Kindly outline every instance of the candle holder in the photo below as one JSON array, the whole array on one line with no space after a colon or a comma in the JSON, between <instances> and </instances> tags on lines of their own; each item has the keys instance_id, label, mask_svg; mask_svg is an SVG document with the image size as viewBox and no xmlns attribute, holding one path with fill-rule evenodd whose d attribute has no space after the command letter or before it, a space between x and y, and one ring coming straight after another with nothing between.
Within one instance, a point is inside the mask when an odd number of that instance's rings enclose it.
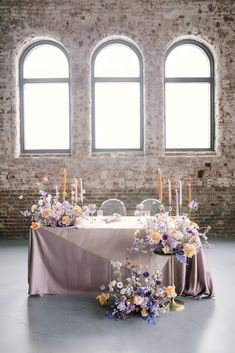
<instances>
[{"instance_id":1,"label":"candle holder","mask_svg":"<svg viewBox=\"0 0 235 353\"><path fill-rule=\"evenodd\" d=\"M184 309L184 302L178 299L173 298L172 297L171 302L169 307L170 311L179 311ZM169 255L170 267L170 284L171 286L175 286L174 283L174 262L175 256L173 255Z\"/></svg>"}]
</instances>

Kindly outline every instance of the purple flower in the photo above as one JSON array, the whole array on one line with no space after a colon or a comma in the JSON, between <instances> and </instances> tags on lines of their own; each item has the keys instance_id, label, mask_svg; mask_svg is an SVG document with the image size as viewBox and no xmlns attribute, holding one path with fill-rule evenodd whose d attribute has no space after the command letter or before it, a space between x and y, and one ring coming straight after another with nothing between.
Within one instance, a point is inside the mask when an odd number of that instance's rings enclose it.
<instances>
[{"instance_id":1,"label":"purple flower","mask_svg":"<svg viewBox=\"0 0 235 353\"><path fill-rule=\"evenodd\" d=\"M117 311L116 309L113 309L106 312L106 317L110 319L111 319L116 315Z\"/></svg>"},{"instance_id":2,"label":"purple flower","mask_svg":"<svg viewBox=\"0 0 235 353\"><path fill-rule=\"evenodd\" d=\"M161 280L157 279L156 282L157 285L160 285L161 284Z\"/></svg>"},{"instance_id":3,"label":"purple flower","mask_svg":"<svg viewBox=\"0 0 235 353\"><path fill-rule=\"evenodd\" d=\"M176 258L179 262L183 264L187 264L187 257L184 255L182 255L178 253L176 253Z\"/></svg>"},{"instance_id":4,"label":"purple flower","mask_svg":"<svg viewBox=\"0 0 235 353\"><path fill-rule=\"evenodd\" d=\"M23 216L27 218L28 217L32 214L27 210L23 211L21 211L21 214L23 214Z\"/></svg>"},{"instance_id":5,"label":"purple flower","mask_svg":"<svg viewBox=\"0 0 235 353\"><path fill-rule=\"evenodd\" d=\"M145 320L149 323L154 325L158 324L157 323L158 318L155 313L150 313L146 318Z\"/></svg>"},{"instance_id":6,"label":"purple flower","mask_svg":"<svg viewBox=\"0 0 235 353\"><path fill-rule=\"evenodd\" d=\"M40 191L38 192L41 197L45 197L47 194L48 193L42 190L38 190Z\"/></svg>"},{"instance_id":7,"label":"purple flower","mask_svg":"<svg viewBox=\"0 0 235 353\"><path fill-rule=\"evenodd\" d=\"M145 271L143 274L143 275L145 278L149 277L150 273L149 275L149 272Z\"/></svg>"},{"instance_id":8,"label":"purple flower","mask_svg":"<svg viewBox=\"0 0 235 353\"><path fill-rule=\"evenodd\" d=\"M165 233L162 237L163 240L167 240L168 239L168 235L166 234Z\"/></svg>"},{"instance_id":9,"label":"purple flower","mask_svg":"<svg viewBox=\"0 0 235 353\"><path fill-rule=\"evenodd\" d=\"M196 201L192 200L189 205L189 208L193 210L198 210L198 207L199 205Z\"/></svg>"}]
</instances>

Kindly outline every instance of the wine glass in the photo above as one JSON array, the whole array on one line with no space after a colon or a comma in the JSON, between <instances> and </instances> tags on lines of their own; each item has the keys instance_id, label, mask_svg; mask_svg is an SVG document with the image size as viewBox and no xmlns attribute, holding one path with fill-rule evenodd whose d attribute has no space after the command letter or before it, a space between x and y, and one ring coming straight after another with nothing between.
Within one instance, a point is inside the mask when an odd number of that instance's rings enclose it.
<instances>
[{"instance_id":1,"label":"wine glass","mask_svg":"<svg viewBox=\"0 0 235 353\"><path fill-rule=\"evenodd\" d=\"M89 213L90 213L92 218L91 219L91 223L95 222L94 221L94 217L93 217L96 211L96 204L90 204L88 205L89 209Z\"/></svg>"}]
</instances>

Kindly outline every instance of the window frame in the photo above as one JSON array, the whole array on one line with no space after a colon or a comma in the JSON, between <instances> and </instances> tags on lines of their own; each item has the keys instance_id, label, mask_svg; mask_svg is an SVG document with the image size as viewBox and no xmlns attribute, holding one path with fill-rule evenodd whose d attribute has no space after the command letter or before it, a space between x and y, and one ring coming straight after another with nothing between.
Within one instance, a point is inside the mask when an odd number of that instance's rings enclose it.
<instances>
[{"instance_id":1,"label":"window frame","mask_svg":"<svg viewBox=\"0 0 235 353\"><path fill-rule=\"evenodd\" d=\"M20 145L22 154L44 154L48 153L57 154L67 154L71 153L71 90L70 67L70 63L69 56L66 50L62 45L57 42L50 40L45 39L37 41L29 45L23 52L20 57L19 62L19 86L20 122ZM68 91L69 117L69 149L25 149L24 116L24 83L68 83ZM68 64L68 78L24 78L24 63L27 56L33 49L44 44L54 46L60 49L66 57Z\"/></svg>"},{"instance_id":2,"label":"window frame","mask_svg":"<svg viewBox=\"0 0 235 353\"><path fill-rule=\"evenodd\" d=\"M144 91L143 85L144 81L143 76L143 60L142 55L138 48L133 44L126 40L122 39L111 39L99 45L94 52L91 59L91 111L92 147L92 152L127 152L144 151L144 112L143 89ZM139 103L140 113L139 119L140 127L140 135L139 148L96 148L95 133L96 124L95 115L95 84L98 82L138 82L140 86L140 99ZM130 77L126 76L122 77L96 77L94 72L95 66L96 58L100 51L107 46L111 45L114 44L121 44L127 46L136 53L139 63L139 77Z\"/></svg>"},{"instance_id":3,"label":"window frame","mask_svg":"<svg viewBox=\"0 0 235 353\"><path fill-rule=\"evenodd\" d=\"M165 152L185 152L195 151L203 152L210 151L215 151L215 93L214 60L213 56L211 52L208 47L201 42L194 39L184 39L176 42L172 45L168 49L165 56L164 67L164 102L165 120L164 118L165 124ZM201 83L205 82L209 83L210 91L210 148L167 148L166 145L166 97L165 93L166 87L166 83L188 83L186 82L193 83ZM190 44L199 47L205 54L208 57L210 66L210 77L166 77L165 71L166 69L166 61L170 53L177 47L185 44Z\"/></svg>"}]
</instances>

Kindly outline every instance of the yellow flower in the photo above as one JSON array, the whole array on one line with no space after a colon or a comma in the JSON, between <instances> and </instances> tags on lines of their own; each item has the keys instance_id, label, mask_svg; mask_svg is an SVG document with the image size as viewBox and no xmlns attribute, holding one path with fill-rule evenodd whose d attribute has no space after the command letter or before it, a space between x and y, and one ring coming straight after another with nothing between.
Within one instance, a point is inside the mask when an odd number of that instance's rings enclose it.
<instances>
[{"instance_id":1,"label":"yellow flower","mask_svg":"<svg viewBox=\"0 0 235 353\"><path fill-rule=\"evenodd\" d=\"M159 243L162 238L162 236L159 232L155 231L152 231L151 234L151 238L155 243Z\"/></svg>"},{"instance_id":2,"label":"yellow flower","mask_svg":"<svg viewBox=\"0 0 235 353\"><path fill-rule=\"evenodd\" d=\"M196 254L196 249L194 245L192 244L185 244L184 247L184 255L190 258Z\"/></svg>"},{"instance_id":3,"label":"yellow flower","mask_svg":"<svg viewBox=\"0 0 235 353\"><path fill-rule=\"evenodd\" d=\"M201 243L200 237L198 235L194 235L190 238L189 242L192 243Z\"/></svg>"},{"instance_id":4,"label":"yellow flower","mask_svg":"<svg viewBox=\"0 0 235 353\"><path fill-rule=\"evenodd\" d=\"M112 280L114 281L111 281L108 285L109 288L113 288L116 284L116 280Z\"/></svg>"},{"instance_id":5,"label":"yellow flower","mask_svg":"<svg viewBox=\"0 0 235 353\"><path fill-rule=\"evenodd\" d=\"M103 306L108 304L109 298L109 296L110 298L109 293L102 293L95 298L98 300L99 300L100 304Z\"/></svg>"},{"instance_id":6,"label":"yellow flower","mask_svg":"<svg viewBox=\"0 0 235 353\"><path fill-rule=\"evenodd\" d=\"M165 245L162 249L162 252L165 254L169 254L170 253L170 249L169 246Z\"/></svg>"},{"instance_id":7,"label":"yellow flower","mask_svg":"<svg viewBox=\"0 0 235 353\"><path fill-rule=\"evenodd\" d=\"M40 226L40 224L36 222L32 222L31 227L34 231L35 230L39 228Z\"/></svg>"},{"instance_id":8,"label":"yellow flower","mask_svg":"<svg viewBox=\"0 0 235 353\"><path fill-rule=\"evenodd\" d=\"M142 309L141 312L141 316L144 317L148 316L148 313L146 309Z\"/></svg>"},{"instance_id":9,"label":"yellow flower","mask_svg":"<svg viewBox=\"0 0 235 353\"><path fill-rule=\"evenodd\" d=\"M63 216L62 220L62 224L63 224L67 226L71 223L71 218L68 216Z\"/></svg>"},{"instance_id":10,"label":"yellow flower","mask_svg":"<svg viewBox=\"0 0 235 353\"><path fill-rule=\"evenodd\" d=\"M198 229L199 228L198 224L192 221L190 221L190 226L192 226L194 228Z\"/></svg>"},{"instance_id":11,"label":"yellow flower","mask_svg":"<svg viewBox=\"0 0 235 353\"><path fill-rule=\"evenodd\" d=\"M145 299L137 295L135 295L134 298L134 303L137 305L141 305L143 302L144 300Z\"/></svg>"},{"instance_id":12,"label":"yellow flower","mask_svg":"<svg viewBox=\"0 0 235 353\"><path fill-rule=\"evenodd\" d=\"M41 214L43 218L48 218L50 213L50 210L47 208L43 209L42 208Z\"/></svg>"},{"instance_id":13,"label":"yellow flower","mask_svg":"<svg viewBox=\"0 0 235 353\"><path fill-rule=\"evenodd\" d=\"M175 286L168 286L164 288L165 294L170 298L175 298L177 295L175 291Z\"/></svg>"},{"instance_id":14,"label":"yellow flower","mask_svg":"<svg viewBox=\"0 0 235 353\"><path fill-rule=\"evenodd\" d=\"M73 211L77 213L78 214L82 213L81 212L81 207L77 205L75 207L74 205Z\"/></svg>"},{"instance_id":15,"label":"yellow flower","mask_svg":"<svg viewBox=\"0 0 235 353\"><path fill-rule=\"evenodd\" d=\"M183 238L184 236L184 235L181 231L173 230L169 233L171 234L169 235L177 240L179 240Z\"/></svg>"},{"instance_id":16,"label":"yellow flower","mask_svg":"<svg viewBox=\"0 0 235 353\"><path fill-rule=\"evenodd\" d=\"M32 212L34 212L37 207L38 206L34 204L33 206L32 204L31 211Z\"/></svg>"}]
</instances>

